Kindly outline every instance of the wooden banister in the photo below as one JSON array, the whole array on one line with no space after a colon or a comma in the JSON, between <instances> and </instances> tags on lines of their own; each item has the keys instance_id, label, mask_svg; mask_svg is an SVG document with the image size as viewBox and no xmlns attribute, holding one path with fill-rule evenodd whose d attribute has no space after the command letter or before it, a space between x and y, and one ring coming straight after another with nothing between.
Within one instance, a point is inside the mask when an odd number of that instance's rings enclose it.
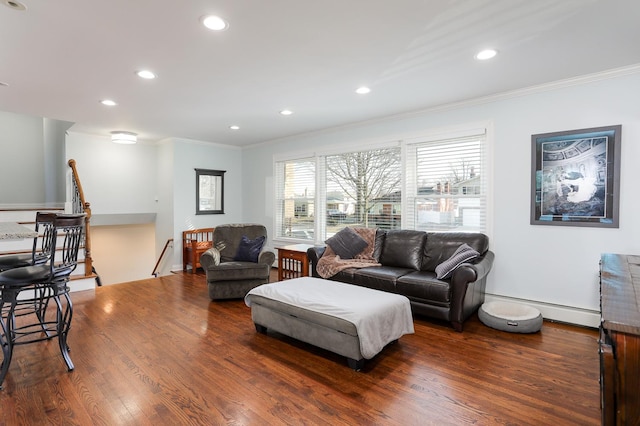
<instances>
[{"instance_id":1,"label":"wooden banister","mask_svg":"<svg viewBox=\"0 0 640 426\"><path fill-rule=\"evenodd\" d=\"M84 243L85 257L84 261L85 269L85 276L90 276L95 273L93 266L91 254L90 222L91 218L91 212L90 203L85 200L84 194L77 170L76 165L76 161L73 159L69 159L68 164L72 171L73 194L72 195L72 207L73 213L86 213L85 224L85 239Z\"/></svg>"},{"instance_id":2,"label":"wooden banister","mask_svg":"<svg viewBox=\"0 0 640 426\"><path fill-rule=\"evenodd\" d=\"M157 271L160 264L162 260L169 245L173 243L173 238L169 239L168 239L154 268L152 272L152 276L157 277L158 273Z\"/></svg>"}]
</instances>

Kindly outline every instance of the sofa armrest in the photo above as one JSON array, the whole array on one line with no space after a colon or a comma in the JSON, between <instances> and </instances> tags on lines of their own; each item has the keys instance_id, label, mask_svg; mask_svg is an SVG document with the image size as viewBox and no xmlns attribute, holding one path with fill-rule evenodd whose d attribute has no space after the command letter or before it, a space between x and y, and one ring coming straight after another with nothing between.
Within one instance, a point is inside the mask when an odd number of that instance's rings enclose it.
<instances>
[{"instance_id":1,"label":"sofa armrest","mask_svg":"<svg viewBox=\"0 0 640 426\"><path fill-rule=\"evenodd\" d=\"M451 304L451 316L450 320L458 331L462 331L462 323L469 315L477 310L484 301L486 278L491 269L495 256L493 252L487 251L476 263L464 263L454 270L451 280L451 289L452 293Z\"/></svg>"},{"instance_id":2,"label":"sofa armrest","mask_svg":"<svg viewBox=\"0 0 640 426\"><path fill-rule=\"evenodd\" d=\"M268 267L272 267L274 262L275 262L275 253L271 251L267 250L260 252L258 259L258 263L261 264L266 264L270 266Z\"/></svg>"},{"instance_id":3,"label":"sofa armrest","mask_svg":"<svg viewBox=\"0 0 640 426\"><path fill-rule=\"evenodd\" d=\"M319 260L325 252L326 247L322 246L315 246L307 249L307 256L310 262L311 266L310 275L313 277L320 278L316 270L317 264Z\"/></svg>"},{"instance_id":4,"label":"sofa armrest","mask_svg":"<svg viewBox=\"0 0 640 426\"><path fill-rule=\"evenodd\" d=\"M215 248L211 248L206 251L200 256L200 263L202 267L205 271L210 268L216 266L220 264L220 252Z\"/></svg>"}]
</instances>

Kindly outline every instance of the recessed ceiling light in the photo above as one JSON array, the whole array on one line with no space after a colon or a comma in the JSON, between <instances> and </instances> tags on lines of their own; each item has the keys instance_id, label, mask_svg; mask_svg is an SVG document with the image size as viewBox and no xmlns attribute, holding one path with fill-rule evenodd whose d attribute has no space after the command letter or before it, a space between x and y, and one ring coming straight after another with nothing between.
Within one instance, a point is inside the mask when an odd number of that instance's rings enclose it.
<instances>
[{"instance_id":1,"label":"recessed ceiling light","mask_svg":"<svg viewBox=\"0 0 640 426\"><path fill-rule=\"evenodd\" d=\"M371 89L367 87L363 86L364 87L360 87L354 91L358 94L366 94L370 93Z\"/></svg>"},{"instance_id":2,"label":"recessed ceiling light","mask_svg":"<svg viewBox=\"0 0 640 426\"><path fill-rule=\"evenodd\" d=\"M111 131L111 138L112 142L122 144L135 144L137 141L137 134L132 132L122 131Z\"/></svg>"},{"instance_id":3,"label":"recessed ceiling light","mask_svg":"<svg viewBox=\"0 0 640 426\"><path fill-rule=\"evenodd\" d=\"M136 72L136 74L140 77L144 79L152 79L156 78L156 75L152 72L148 70L141 70Z\"/></svg>"},{"instance_id":4,"label":"recessed ceiling light","mask_svg":"<svg viewBox=\"0 0 640 426\"><path fill-rule=\"evenodd\" d=\"M281 113L279 114L287 116L289 115L292 115L293 113L293 111L286 109L279 112Z\"/></svg>"},{"instance_id":5,"label":"recessed ceiling light","mask_svg":"<svg viewBox=\"0 0 640 426\"><path fill-rule=\"evenodd\" d=\"M239 130L240 128L240 127L236 125L232 125L228 127L232 130Z\"/></svg>"},{"instance_id":6,"label":"recessed ceiling light","mask_svg":"<svg viewBox=\"0 0 640 426\"><path fill-rule=\"evenodd\" d=\"M114 101L109 99L105 99L100 101L101 104L107 106L115 106L118 104Z\"/></svg>"},{"instance_id":7,"label":"recessed ceiling light","mask_svg":"<svg viewBox=\"0 0 640 426\"><path fill-rule=\"evenodd\" d=\"M496 56L497 55L497 51L493 49L488 49L478 52L474 57L478 60L485 60L490 59Z\"/></svg>"},{"instance_id":8,"label":"recessed ceiling light","mask_svg":"<svg viewBox=\"0 0 640 426\"><path fill-rule=\"evenodd\" d=\"M26 10L26 6L23 4L17 1L11 0L3 0L3 4L15 10L19 10L22 11Z\"/></svg>"},{"instance_id":9,"label":"recessed ceiling light","mask_svg":"<svg viewBox=\"0 0 640 426\"><path fill-rule=\"evenodd\" d=\"M226 30L229 26L227 22L223 19L218 16L213 15L209 15L202 18L203 25L207 28L215 31L219 31Z\"/></svg>"}]
</instances>

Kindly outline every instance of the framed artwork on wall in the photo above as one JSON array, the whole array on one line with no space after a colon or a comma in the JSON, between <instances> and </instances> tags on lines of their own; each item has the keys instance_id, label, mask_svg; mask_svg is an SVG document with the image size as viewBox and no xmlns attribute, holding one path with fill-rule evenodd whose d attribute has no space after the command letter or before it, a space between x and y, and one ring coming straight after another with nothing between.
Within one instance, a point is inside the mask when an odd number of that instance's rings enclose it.
<instances>
[{"instance_id":1,"label":"framed artwork on wall","mask_svg":"<svg viewBox=\"0 0 640 426\"><path fill-rule=\"evenodd\" d=\"M621 125L610 126L532 135L531 213L530 224L538 225L584 226L618 228L619 224L620 151L621 139Z\"/></svg>"},{"instance_id":2,"label":"framed artwork on wall","mask_svg":"<svg viewBox=\"0 0 640 426\"><path fill-rule=\"evenodd\" d=\"M224 175L227 171L216 170L200 169L196 168L196 215L211 214L224 214Z\"/></svg>"}]
</instances>

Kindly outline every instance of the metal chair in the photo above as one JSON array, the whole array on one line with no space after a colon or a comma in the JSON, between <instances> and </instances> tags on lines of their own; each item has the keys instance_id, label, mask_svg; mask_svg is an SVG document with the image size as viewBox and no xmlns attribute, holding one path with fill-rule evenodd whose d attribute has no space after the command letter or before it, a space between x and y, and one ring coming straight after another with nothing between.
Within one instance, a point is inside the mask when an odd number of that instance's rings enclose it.
<instances>
[{"instance_id":1,"label":"metal chair","mask_svg":"<svg viewBox=\"0 0 640 426\"><path fill-rule=\"evenodd\" d=\"M45 263L49 260L51 242L50 235L52 229L53 221L57 214L54 213L42 212L36 212L35 231L39 233L34 238L32 252L30 253L9 254L0 256L0 272L15 268ZM40 239L41 244L37 245Z\"/></svg>"},{"instance_id":2,"label":"metal chair","mask_svg":"<svg viewBox=\"0 0 640 426\"><path fill-rule=\"evenodd\" d=\"M0 273L0 344L3 354L3 359L0 369L0 389L7 374L13 355L14 346L46 340L57 337L60 350L69 371L75 369L69 354L67 342L73 311L72 303L69 293L68 283L71 274L76 267L85 218L85 214L55 215L46 245L49 249L48 262L15 268ZM49 310L51 300L53 304Z\"/></svg>"}]
</instances>

